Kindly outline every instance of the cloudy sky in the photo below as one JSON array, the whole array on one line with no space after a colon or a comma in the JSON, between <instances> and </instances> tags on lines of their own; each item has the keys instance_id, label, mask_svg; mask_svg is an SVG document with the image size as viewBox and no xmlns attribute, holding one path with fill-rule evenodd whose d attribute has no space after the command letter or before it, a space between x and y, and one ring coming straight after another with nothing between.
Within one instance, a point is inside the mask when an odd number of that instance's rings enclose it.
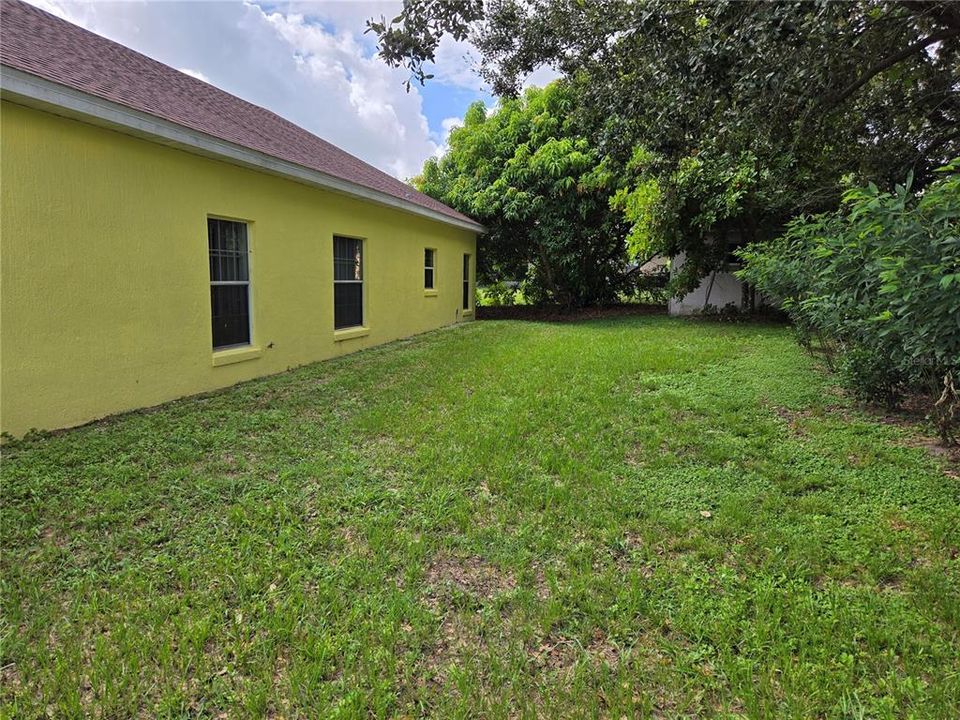
<instances>
[{"instance_id":1,"label":"cloudy sky","mask_svg":"<svg viewBox=\"0 0 960 720\"><path fill-rule=\"evenodd\" d=\"M366 18L396 15L400 2L269 2L262 0L227 2L190 2L159 0L108 2L101 0L29 0L40 7L279 114L403 180L418 173L425 159L442 152L447 135L475 99L493 106L494 100L475 72L476 54L469 45L445 38L437 54L436 79L407 92L403 84L408 75L401 69L390 69L375 56L375 38L364 34ZM529 81L540 85L554 76L548 69L537 72Z\"/></svg>"}]
</instances>

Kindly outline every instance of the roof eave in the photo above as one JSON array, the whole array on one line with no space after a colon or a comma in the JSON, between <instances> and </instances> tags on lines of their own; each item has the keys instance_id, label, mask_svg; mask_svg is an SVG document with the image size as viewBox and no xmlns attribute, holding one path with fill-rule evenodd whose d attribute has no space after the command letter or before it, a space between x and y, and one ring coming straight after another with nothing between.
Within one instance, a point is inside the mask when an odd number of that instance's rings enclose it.
<instances>
[{"instance_id":1,"label":"roof eave","mask_svg":"<svg viewBox=\"0 0 960 720\"><path fill-rule=\"evenodd\" d=\"M221 160L390 207L446 224L480 233L487 232L484 226L471 220L462 220L395 196L275 157L213 136L173 122L40 77L5 65L0 68L0 97L9 101L98 125L181 149L196 154Z\"/></svg>"}]
</instances>

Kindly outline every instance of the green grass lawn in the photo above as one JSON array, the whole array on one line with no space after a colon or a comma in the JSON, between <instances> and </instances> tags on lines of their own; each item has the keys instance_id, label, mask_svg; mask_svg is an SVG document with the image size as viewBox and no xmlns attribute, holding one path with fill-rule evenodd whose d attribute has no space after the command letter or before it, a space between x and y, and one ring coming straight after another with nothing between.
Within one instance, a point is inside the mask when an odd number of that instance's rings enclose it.
<instances>
[{"instance_id":1,"label":"green grass lawn","mask_svg":"<svg viewBox=\"0 0 960 720\"><path fill-rule=\"evenodd\" d=\"M231 389L4 448L2 472L2 701L8 717L483 717L786 717L957 718L960 713L960 484L902 429L862 414L845 401L781 327L700 323L659 317L629 317L576 323L481 322L446 330Z\"/></svg>"}]
</instances>

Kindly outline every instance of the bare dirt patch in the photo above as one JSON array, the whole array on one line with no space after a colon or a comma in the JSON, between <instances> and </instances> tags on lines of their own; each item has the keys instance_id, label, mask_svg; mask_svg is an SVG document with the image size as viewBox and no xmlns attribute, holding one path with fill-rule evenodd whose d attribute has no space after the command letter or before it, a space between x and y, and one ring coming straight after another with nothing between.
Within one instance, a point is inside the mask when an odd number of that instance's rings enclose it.
<instances>
[{"instance_id":1,"label":"bare dirt patch","mask_svg":"<svg viewBox=\"0 0 960 720\"><path fill-rule=\"evenodd\" d=\"M549 582L543 568L538 565L534 569L534 592L537 598L542 601L548 599L551 593L550 583Z\"/></svg>"},{"instance_id":2,"label":"bare dirt patch","mask_svg":"<svg viewBox=\"0 0 960 720\"><path fill-rule=\"evenodd\" d=\"M947 475L956 478L960 478L960 446L943 446L938 440L926 437L915 437L908 440L905 444L909 447L923 448L932 455L945 461L948 464L944 471Z\"/></svg>"},{"instance_id":3,"label":"bare dirt patch","mask_svg":"<svg viewBox=\"0 0 960 720\"><path fill-rule=\"evenodd\" d=\"M288 681L288 672L289 660L285 652L279 652L276 657L272 679L272 683L276 698L269 705L266 712L266 718L279 720L290 715L289 698L284 689Z\"/></svg>"},{"instance_id":4,"label":"bare dirt patch","mask_svg":"<svg viewBox=\"0 0 960 720\"><path fill-rule=\"evenodd\" d=\"M625 461L628 466L635 468L642 468L647 466L647 453L646 448L642 442L635 442L628 451L626 455Z\"/></svg>"},{"instance_id":5,"label":"bare dirt patch","mask_svg":"<svg viewBox=\"0 0 960 720\"><path fill-rule=\"evenodd\" d=\"M348 554L368 557L373 554L365 537L360 531L351 526L342 526L339 530L340 535L344 548Z\"/></svg>"},{"instance_id":6,"label":"bare dirt patch","mask_svg":"<svg viewBox=\"0 0 960 720\"><path fill-rule=\"evenodd\" d=\"M590 663L594 668L603 665L614 667L619 664L621 657L621 649L611 641L601 629L597 628L593 632L589 640L586 644L574 639L567 638L561 634L551 634L529 650L529 654L534 665L542 671L563 674L571 672L578 663Z\"/></svg>"},{"instance_id":7,"label":"bare dirt patch","mask_svg":"<svg viewBox=\"0 0 960 720\"><path fill-rule=\"evenodd\" d=\"M633 571L637 571L645 578L651 578L654 573L654 567L648 562L642 561L637 557L644 545L643 539L638 533L626 532L618 544L611 546L610 550L620 574L626 574ZM660 552L659 548L655 551Z\"/></svg>"},{"instance_id":8,"label":"bare dirt patch","mask_svg":"<svg viewBox=\"0 0 960 720\"><path fill-rule=\"evenodd\" d=\"M452 588L480 599L489 601L502 594L516 589L517 583L511 572L501 570L492 564L476 556L463 558L447 554L439 554L427 569L425 579L428 587L427 604L435 609L440 605L440 600L448 595Z\"/></svg>"},{"instance_id":9,"label":"bare dirt patch","mask_svg":"<svg viewBox=\"0 0 960 720\"><path fill-rule=\"evenodd\" d=\"M18 668L16 664L12 662L0 667L0 698L4 698L11 699L16 697L21 691L22 682Z\"/></svg>"},{"instance_id":10,"label":"bare dirt patch","mask_svg":"<svg viewBox=\"0 0 960 720\"><path fill-rule=\"evenodd\" d=\"M450 610L443 618L437 631L437 639L425 654L422 662L423 676L437 682L444 682L450 667L462 663L465 658L482 654L487 650L487 643L481 631L478 618Z\"/></svg>"},{"instance_id":11,"label":"bare dirt patch","mask_svg":"<svg viewBox=\"0 0 960 720\"><path fill-rule=\"evenodd\" d=\"M908 396L897 410L871 404L867 404L859 407L870 417L878 422L903 428L913 436L902 444L908 447L922 448L935 458L944 461L943 473L954 479L960 479L960 445L945 446L937 439L924 434L922 424L925 420L925 413L929 406L928 400L921 396ZM806 437L808 433L803 426L804 421L818 417L830 417L851 421L853 416L849 408L842 405L830 404L821 409L810 408L799 410L793 410L778 406L772 408L775 414L787 423L790 433L797 437ZM855 466L862 465L861 459L855 456L849 456L848 460ZM842 391L837 388L837 394L842 396Z\"/></svg>"},{"instance_id":12,"label":"bare dirt patch","mask_svg":"<svg viewBox=\"0 0 960 720\"><path fill-rule=\"evenodd\" d=\"M847 408L840 405L828 405L821 409L817 408L807 408L799 410L793 410L779 405L772 408L776 415L787 423L789 431L795 436L804 437L809 435L803 426L804 421L820 417L826 418L833 417L847 420L851 419Z\"/></svg>"},{"instance_id":13,"label":"bare dirt patch","mask_svg":"<svg viewBox=\"0 0 960 720\"><path fill-rule=\"evenodd\" d=\"M483 611L479 609L472 611L457 608L452 596L458 593L466 594L480 605L485 605L518 588L519 584L512 572L504 570L478 556L463 557L441 552L426 569L424 603L434 612L442 615L435 642L425 652L422 664L425 675L435 682L443 682L450 667L462 663L466 658L482 656L490 650L490 643L497 643L510 634L502 627L492 634L484 629ZM538 568L535 572L535 591L541 600L548 595L547 582L542 572ZM505 627L509 626L509 619L502 617L498 620Z\"/></svg>"}]
</instances>

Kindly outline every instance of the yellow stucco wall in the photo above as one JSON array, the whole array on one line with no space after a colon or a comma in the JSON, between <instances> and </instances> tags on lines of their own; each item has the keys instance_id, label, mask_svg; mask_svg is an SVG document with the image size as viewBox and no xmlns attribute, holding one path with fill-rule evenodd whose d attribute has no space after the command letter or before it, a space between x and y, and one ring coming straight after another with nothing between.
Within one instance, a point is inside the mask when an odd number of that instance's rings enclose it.
<instances>
[{"instance_id":1,"label":"yellow stucco wall","mask_svg":"<svg viewBox=\"0 0 960 720\"><path fill-rule=\"evenodd\" d=\"M11 434L70 426L116 412L151 405L353 351L462 320L461 302L463 253L476 257L474 233L393 209L239 167L4 101L0 115L0 429ZM207 217L212 215L249 221L253 346L263 351L241 362L216 365L211 336ZM365 237L366 336L336 341L333 326L333 234ZM423 248L437 248L437 295L428 297L423 288Z\"/></svg>"}]
</instances>

